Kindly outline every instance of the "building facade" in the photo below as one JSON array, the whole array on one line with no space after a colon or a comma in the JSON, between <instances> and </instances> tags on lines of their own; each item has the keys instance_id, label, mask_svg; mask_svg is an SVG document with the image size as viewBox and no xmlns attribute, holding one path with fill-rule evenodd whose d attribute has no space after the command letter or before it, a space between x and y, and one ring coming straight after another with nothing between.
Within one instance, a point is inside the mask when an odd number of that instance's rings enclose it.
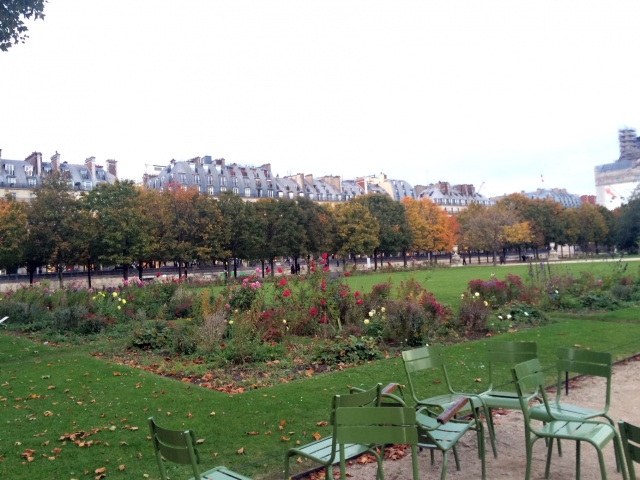
<instances>
[{"instance_id":1,"label":"building facade","mask_svg":"<svg viewBox=\"0 0 640 480\"><path fill-rule=\"evenodd\" d=\"M539 189L534 192L522 192L523 195L532 199L550 199L559 203L565 208L578 208L582 202L581 198L579 195L568 193L566 189L555 188L547 189Z\"/></svg>"},{"instance_id":2,"label":"building facade","mask_svg":"<svg viewBox=\"0 0 640 480\"><path fill-rule=\"evenodd\" d=\"M0 195L5 196L9 193L14 199L29 202L35 195L33 190L42 186L42 179L56 171L60 172L68 181L69 189L76 192L89 191L101 182L114 183L117 178L117 161L112 159L106 160L107 168L97 164L95 157L88 157L83 164L71 164L65 161L61 161L61 156L57 151L48 162L43 161L41 152L33 152L24 160L12 160L2 158L0 149Z\"/></svg>"},{"instance_id":3,"label":"building facade","mask_svg":"<svg viewBox=\"0 0 640 480\"><path fill-rule=\"evenodd\" d=\"M640 181L640 139L637 135L635 129L629 128L619 129L619 141L620 157L614 162L597 166L594 168L596 192L596 203L610 209L614 209L627 202Z\"/></svg>"},{"instance_id":4,"label":"building facade","mask_svg":"<svg viewBox=\"0 0 640 480\"><path fill-rule=\"evenodd\" d=\"M426 198L437 204L442 210L451 215L459 213L467 208L472 203L477 203L481 205L488 206L494 205L496 203L477 192L473 185L469 184L461 184L452 186L447 182L438 182L426 186L416 185L415 190L417 191L417 199Z\"/></svg>"}]
</instances>

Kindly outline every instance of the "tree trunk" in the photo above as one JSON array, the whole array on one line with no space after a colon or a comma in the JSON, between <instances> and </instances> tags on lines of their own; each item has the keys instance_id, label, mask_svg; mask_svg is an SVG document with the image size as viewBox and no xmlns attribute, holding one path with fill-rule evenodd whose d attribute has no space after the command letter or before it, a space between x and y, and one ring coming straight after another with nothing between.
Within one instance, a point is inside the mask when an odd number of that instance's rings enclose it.
<instances>
[{"instance_id":1,"label":"tree trunk","mask_svg":"<svg viewBox=\"0 0 640 480\"><path fill-rule=\"evenodd\" d=\"M495 250L493 250L493 266L496 266L496 257L497 251ZM487 254L487 261L488 259L488 252ZM487 262L488 264L488 261Z\"/></svg>"},{"instance_id":2,"label":"tree trunk","mask_svg":"<svg viewBox=\"0 0 640 480\"><path fill-rule=\"evenodd\" d=\"M265 264L264 259L261 259L262 271L262 278L266 277L265 276Z\"/></svg>"},{"instance_id":3,"label":"tree trunk","mask_svg":"<svg viewBox=\"0 0 640 480\"><path fill-rule=\"evenodd\" d=\"M139 262L138 265L138 277L140 281L142 281L143 275L143 267L142 262Z\"/></svg>"},{"instance_id":4,"label":"tree trunk","mask_svg":"<svg viewBox=\"0 0 640 480\"><path fill-rule=\"evenodd\" d=\"M486 253L487 263L489 263L489 252L487 251ZM496 252L494 249L493 256L493 260L495 266L495 258Z\"/></svg>"},{"instance_id":5,"label":"tree trunk","mask_svg":"<svg viewBox=\"0 0 640 480\"><path fill-rule=\"evenodd\" d=\"M58 264L57 268L58 270L59 287L62 288L63 286L63 276L62 265Z\"/></svg>"},{"instance_id":6,"label":"tree trunk","mask_svg":"<svg viewBox=\"0 0 640 480\"><path fill-rule=\"evenodd\" d=\"M402 253L403 257L404 267L406 268L407 266L407 262L406 249L403 249Z\"/></svg>"},{"instance_id":7,"label":"tree trunk","mask_svg":"<svg viewBox=\"0 0 640 480\"><path fill-rule=\"evenodd\" d=\"M92 288L91 275L91 261L89 260L87 260L87 264L88 280L88 287L91 288Z\"/></svg>"},{"instance_id":8,"label":"tree trunk","mask_svg":"<svg viewBox=\"0 0 640 480\"><path fill-rule=\"evenodd\" d=\"M271 271L270 274L273 278L274 276L274 257L271 257L269 260L270 268Z\"/></svg>"},{"instance_id":9,"label":"tree trunk","mask_svg":"<svg viewBox=\"0 0 640 480\"><path fill-rule=\"evenodd\" d=\"M233 262L234 260L234 278L237 278L237 259L234 255Z\"/></svg>"},{"instance_id":10,"label":"tree trunk","mask_svg":"<svg viewBox=\"0 0 640 480\"><path fill-rule=\"evenodd\" d=\"M128 280L129 275L128 274L128 264L123 264L123 278L126 280Z\"/></svg>"},{"instance_id":11,"label":"tree trunk","mask_svg":"<svg viewBox=\"0 0 640 480\"><path fill-rule=\"evenodd\" d=\"M374 271L377 271L377 249L374 249L373 255L374 257Z\"/></svg>"},{"instance_id":12,"label":"tree trunk","mask_svg":"<svg viewBox=\"0 0 640 480\"><path fill-rule=\"evenodd\" d=\"M33 284L34 270L35 269L29 269L29 280L30 284Z\"/></svg>"},{"instance_id":13,"label":"tree trunk","mask_svg":"<svg viewBox=\"0 0 640 480\"><path fill-rule=\"evenodd\" d=\"M469 263L471 266L472 262L472 257L470 249L468 253L469 259Z\"/></svg>"},{"instance_id":14,"label":"tree trunk","mask_svg":"<svg viewBox=\"0 0 640 480\"><path fill-rule=\"evenodd\" d=\"M478 262L478 264L481 264L481 255L479 249L477 252Z\"/></svg>"},{"instance_id":15,"label":"tree trunk","mask_svg":"<svg viewBox=\"0 0 640 480\"><path fill-rule=\"evenodd\" d=\"M182 277L182 261L180 258L177 263L178 263L178 274L180 280Z\"/></svg>"}]
</instances>

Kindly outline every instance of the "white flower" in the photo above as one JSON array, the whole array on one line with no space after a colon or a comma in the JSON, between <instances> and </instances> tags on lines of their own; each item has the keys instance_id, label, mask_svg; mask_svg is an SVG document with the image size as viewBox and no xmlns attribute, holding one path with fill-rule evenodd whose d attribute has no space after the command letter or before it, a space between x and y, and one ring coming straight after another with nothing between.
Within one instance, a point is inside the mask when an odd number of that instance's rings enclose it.
<instances>
[{"instance_id":1,"label":"white flower","mask_svg":"<svg viewBox=\"0 0 640 480\"><path fill-rule=\"evenodd\" d=\"M500 314L498 317L500 320L503 320L503 318Z\"/></svg>"},{"instance_id":2,"label":"white flower","mask_svg":"<svg viewBox=\"0 0 640 480\"><path fill-rule=\"evenodd\" d=\"M283 319L282 323L285 324L287 323L287 321Z\"/></svg>"},{"instance_id":3,"label":"white flower","mask_svg":"<svg viewBox=\"0 0 640 480\"><path fill-rule=\"evenodd\" d=\"M474 296L477 297L481 296L480 295L479 292L475 292Z\"/></svg>"},{"instance_id":4,"label":"white flower","mask_svg":"<svg viewBox=\"0 0 640 480\"><path fill-rule=\"evenodd\" d=\"M121 306L118 305L117 308L119 310L121 310Z\"/></svg>"},{"instance_id":5,"label":"white flower","mask_svg":"<svg viewBox=\"0 0 640 480\"><path fill-rule=\"evenodd\" d=\"M364 322L364 324L369 324L370 323L369 319L365 319Z\"/></svg>"},{"instance_id":6,"label":"white flower","mask_svg":"<svg viewBox=\"0 0 640 480\"><path fill-rule=\"evenodd\" d=\"M558 290L555 290L555 293L558 294L559 293Z\"/></svg>"},{"instance_id":7,"label":"white flower","mask_svg":"<svg viewBox=\"0 0 640 480\"><path fill-rule=\"evenodd\" d=\"M529 313L528 312L524 312L525 317L526 316L529 316Z\"/></svg>"},{"instance_id":8,"label":"white flower","mask_svg":"<svg viewBox=\"0 0 640 480\"><path fill-rule=\"evenodd\" d=\"M507 317L507 319L511 319L512 318L510 314L508 314Z\"/></svg>"},{"instance_id":9,"label":"white flower","mask_svg":"<svg viewBox=\"0 0 640 480\"><path fill-rule=\"evenodd\" d=\"M369 316L372 317L374 316L375 312L375 310L373 310L369 312Z\"/></svg>"}]
</instances>

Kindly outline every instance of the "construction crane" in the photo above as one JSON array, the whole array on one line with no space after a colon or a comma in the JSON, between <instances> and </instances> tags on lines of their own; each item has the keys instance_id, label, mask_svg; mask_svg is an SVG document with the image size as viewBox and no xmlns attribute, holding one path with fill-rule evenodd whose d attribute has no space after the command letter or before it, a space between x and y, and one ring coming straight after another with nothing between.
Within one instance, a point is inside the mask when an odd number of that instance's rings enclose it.
<instances>
[{"instance_id":1,"label":"construction crane","mask_svg":"<svg viewBox=\"0 0 640 480\"><path fill-rule=\"evenodd\" d=\"M485 184L485 182L483 181L478 189L477 193L480 194L480 193L482 189Z\"/></svg>"}]
</instances>

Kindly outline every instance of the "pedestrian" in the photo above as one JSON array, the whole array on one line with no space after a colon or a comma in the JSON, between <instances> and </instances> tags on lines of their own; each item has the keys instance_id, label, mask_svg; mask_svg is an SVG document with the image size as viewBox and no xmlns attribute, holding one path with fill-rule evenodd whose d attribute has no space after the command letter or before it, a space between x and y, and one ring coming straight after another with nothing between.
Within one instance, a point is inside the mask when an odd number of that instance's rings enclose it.
<instances>
[{"instance_id":1,"label":"pedestrian","mask_svg":"<svg viewBox=\"0 0 640 480\"><path fill-rule=\"evenodd\" d=\"M300 274L300 272L301 268L299 264L296 264L295 269L296 274Z\"/></svg>"},{"instance_id":2,"label":"pedestrian","mask_svg":"<svg viewBox=\"0 0 640 480\"><path fill-rule=\"evenodd\" d=\"M296 272L296 268L294 264L291 264L291 266L290 270L292 275L294 275Z\"/></svg>"},{"instance_id":3,"label":"pedestrian","mask_svg":"<svg viewBox=\"0 0 640 480\"><path fill-rule=\"evenodd\" d=\"M466 263L466 259L463 255L463 265L464 265L468 264Z\"/></svg>"}]
</instances>

